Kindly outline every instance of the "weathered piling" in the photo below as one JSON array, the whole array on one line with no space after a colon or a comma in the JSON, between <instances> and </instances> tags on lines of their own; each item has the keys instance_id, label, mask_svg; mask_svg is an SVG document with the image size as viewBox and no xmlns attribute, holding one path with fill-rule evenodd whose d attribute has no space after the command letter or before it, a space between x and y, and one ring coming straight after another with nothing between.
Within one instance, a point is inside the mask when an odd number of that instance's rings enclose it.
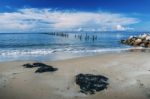
<instances>
[{"instance_id":1,"label":"weathered piling","mask_svg":"<svg viewBox=\"0 0 150 99\"><path fill-rule=\"evenodd\" d=\"M75 34L74 36L76 39L88 41L90 40L93 41L98 40L98 39L97 35L92 35L92 36L87 34L87 32L85 35L81 34Z\"/></svg>"}]
</instances>

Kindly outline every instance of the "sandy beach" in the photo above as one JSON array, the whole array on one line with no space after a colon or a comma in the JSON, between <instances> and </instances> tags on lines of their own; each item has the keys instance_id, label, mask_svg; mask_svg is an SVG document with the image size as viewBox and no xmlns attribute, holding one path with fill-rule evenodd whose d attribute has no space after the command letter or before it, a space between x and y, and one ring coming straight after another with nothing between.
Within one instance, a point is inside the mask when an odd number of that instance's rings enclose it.
<instances>
[{"instance_id":1,"label":"sandy beach","mask_svg":"<svg viewBox=\"0 0 150 99\"><path fill-rule=\"evenodd\" d=\"M150 99L150 17L150 0L75 0L0 0L0 99Z\"/></svg>"},{"instance_id":2,"label":"sandy beach","mask_svg":"<svg viewBox=\"0 0 150 99\"><path fill-rule=\"evenodd\" d=\"M149 87L150 80L150 63L149 59L150 53L144 52L124 52L122 53L117 53L101 54L96 56L92 56L72 59L58 61L44 62L43 63L56 67L59 70L55 72L40 73L34 73L37 68L30 68L32 69L24 68L22 65L26 63L32 63L35 61L22 61L4 62L0 63L0 99L150 99L150 85ZM109 78L108 82L109 84L107 89L99 92L93 95L86 95L79 92L80 90L79 86L75 82L75 76L80 73L89 74L94 74L103 75Z\"/></svg>"}]
</instances>

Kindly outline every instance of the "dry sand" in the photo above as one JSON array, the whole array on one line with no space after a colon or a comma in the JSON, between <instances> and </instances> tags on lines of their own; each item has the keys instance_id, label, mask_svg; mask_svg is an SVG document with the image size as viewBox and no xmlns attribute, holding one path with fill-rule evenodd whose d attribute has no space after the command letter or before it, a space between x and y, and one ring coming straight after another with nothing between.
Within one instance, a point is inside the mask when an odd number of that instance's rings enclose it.
<instances>
[{"instance_id":1,"label":"dry sand","mask_svg":"<svg viewBox=\"0 0 150 99\"><path fill-rule=\"evenodd\" d=\"M37 69L35 68L30 69L26 68L23 68L22 65L26 63L34 63L32 62L19 62L21 61L13 62L6 62L0 63L0 99L149 99L150 97L150 53L142 52L126 52L122 53L102 54L100 55L87 57L65 60L49 62L43 62L49 65L51 65L58 68L59 70L55 72L51 73L45 73L39 74L33 72ZM108 89L104 90L93 95L86 95L82 93L78 92L80 91L79 86L75 84L75 75L80 74L78 73L83 73L98 74L103 75L109 78L109 84Z\"/></svg>"}]
</instances>

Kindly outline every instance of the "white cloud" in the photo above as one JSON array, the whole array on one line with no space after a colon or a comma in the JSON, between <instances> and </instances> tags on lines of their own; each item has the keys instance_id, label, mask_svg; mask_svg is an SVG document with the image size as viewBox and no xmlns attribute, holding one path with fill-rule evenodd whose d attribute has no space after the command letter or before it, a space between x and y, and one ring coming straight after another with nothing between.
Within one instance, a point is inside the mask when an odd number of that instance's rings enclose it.
<instances>
[{"instance_id":1,"label":"white cloud","mask_svg":"<svg viewBox=\"0 0 150 99\"><path fill-rule=\"evenodd\" d=\"M109 30L107 31L114 30L125 30L130 29L130 25L134 24L139 22L138 19L129 17L124 16L126 15L110 13L100 12L81 12L61 11L54 11L50 9L42 9L24 8L26 9L21 9L15 12L5 13L0 13L0 32L16 32L37 31L35 32L42 31L56 31L69 30L67 31L74 30L83 30L91 31Z\"/></svg>"},{"instance_id":2,"label":"white cloud","mask_svg":"<svg viewBox=\"0 0 150 99\"><path fill-rule=\"evenodd\" d=\"M125 27L121 25L117 25L116 28L116 30L120 31L131 30L135 30L133 29L135 28Z\"/></svg>"},{"instance_id":3,"label":"white cloud","mask_svg":"<svg viewBox=\"0 0 150 99\"><path fill-rule=\"evenodd\" d=\"M126 30L126 28L121 25L117 25L116 28L117 30L122 31Z\"/></svg>"}]
</instances>

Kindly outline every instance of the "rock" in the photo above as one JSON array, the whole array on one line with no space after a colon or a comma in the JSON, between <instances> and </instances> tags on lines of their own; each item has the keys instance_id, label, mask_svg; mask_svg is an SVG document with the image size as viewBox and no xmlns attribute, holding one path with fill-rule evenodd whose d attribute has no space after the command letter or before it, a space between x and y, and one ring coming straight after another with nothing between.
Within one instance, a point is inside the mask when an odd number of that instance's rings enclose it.
<instances>
[{"instance_id":1,"label":"rock","mask_svg":"<svg viewBox=\"0 0 150 99\"><path fill-rule=\"evenodd\" d=\"M34 63L32 64L29 63L22 65L27 68L40 67L49 66L43 63Z\"/></svg>"},{"instance_id":2,"label":"rock","mask_svg":"<svg viewBox=\"0 0 150 99\"><path fill-rule=\"evenodd\" d=\"M147 45L147 47L149 47L150 49L150 41Z\"/></svg>"},{"instance_id":3,"label":"rock","mask_svg":"<svg viewBox=\"0 0 150 99\"><path fill-rule=\"evenodd\" d=\"M38 67L42 67L49 66L43 63L33 63L33 65Z\"/></svg>"},{"instance_id":4,"label":"rock","mask_svg":"<svg viewBox=\"0 0 150 99\"><path fill-rule=\"evenodd\" d=\"M131 39L135 36L131 36L127 39Z\"/></svg>"},{"instance_id":5,"label":"rock","mask_svg":"<svg viewBox=\"0 0 150 99\"><path fill-rule=\"evenodd\" d=\"M101 91L105 89L107 89L108 82L107 84L108 77L107 79L105 76L99 75L85 74L78 74L76 77L76 84L78 84L79 85L81 90L79 91L86 94L93 94L97 91Z\"/></svg>"},{"instance_id":6,"label":"rock","mask_svg":"<svg viewBox=\"0 0 150 99\"><path fill-rule=\"evenodd\" d=\"M145 43L141 43L140 46L141 47L145 47L147 45Z\"/></svg>"},{"instance_id":7,"label":"rock","mask_svg":"<svg viewBox=\"0 0 150 99\"><path fill-rule=\"evenodd\" d=\"M32 65L29 63L25 64L24 63L23 67L28 68L38 67L36 65Z\"/></svg>"},{"instance_id":8,"label":"rock","mask_svg":"<svg viewBox=\"0 0 150 99\"><path fill-rule=\"evenodd\" d=\"M121 43L124 44L132 46L136 46L145 47L150 47L150 43L149 45L150 41L150 35L148 34L142 34L144 35L140 35L136 37L135 36L131 36L127 39L125 40L121 40Z\"/></svg>"},{"instance_id":9,"label":"rock","mask_svg":"<svg viewBox=\"0 0 150 99\"><path fill-rule=\"evenodd\" d=\"M53 66L43 66L45 67L41 67L36 70L35 73L39 73L48 72L53 72L59 70L56 68L51 67Z\"/></svg>"},{"instance_id":10,"label":"rock","mask_svg":"<svg viewBox=\"0 0 150 99\"><path fill-rule=\"evenodd\" d=\"M58 70L59 69L55 68L52 66L47 65L43 63L35 63L31 64L27 63L27 64L22 65L27 68L40 67L34 72L37 73L49 72L53 72Z\"/></svg>"},{"instance_id":11,"label":"rock","mask_svg":"<svg viewBox=\"0 0 150 99\"><path fill-rule=\"evenodd\" d=\"M139 39L139 38L134 41L134 46L137 46L141 44L142 43L142 39Z\"/></svg>"},{"instance_id":12,"label":"rock","mask_svg":"<svg viewBox=\"0 0 150 99\"><path fill-rule=\"evenodd\" d=\"M144 34L140 36L142 37L140 38L145 39L148 35L144 33Z\"/></svg>"},{"instance_id":13,"label":"rock","mask_svg":"<svg viewBox=\"0 0 150 99\"><path fill-rule=\"evenodd\" d=\"M147 35L146 40L150 40L150 36L148 36Z\"/></svg>"},{"instance_id":14,"label":"rock","mask_svg":"<svg viewBox=\"0 0 150 99\"><path fill-rule=\"evenodd\" d=\"M125 40L121 40L121 43L126 44L127 41Z\"/></svg>"}]
</instances>

